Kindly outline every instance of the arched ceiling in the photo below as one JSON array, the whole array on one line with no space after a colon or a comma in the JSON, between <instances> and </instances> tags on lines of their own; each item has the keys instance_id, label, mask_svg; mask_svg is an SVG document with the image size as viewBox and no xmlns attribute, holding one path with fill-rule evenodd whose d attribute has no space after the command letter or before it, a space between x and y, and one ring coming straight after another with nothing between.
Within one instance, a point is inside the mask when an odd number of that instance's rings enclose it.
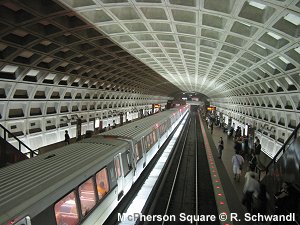
<instances>
[{"instance_id":1,"label":"arched ceiling","mask_svg":"<svg viewBox=\"0 0 300 225\"><path fill-rule=\"evenodd\" d=\"M61 0L0 0L0 121L16 135L25 135L29 143L32 139L32 135L56 131L59 126L65 127L64 118L76 115L82 118L98 118L114 109L116 114L121 111L133 111L138 108L144 109L153 104L164 104L178 93L186 92L203 94L209 98L210 103L226 114L234 115L234 119L251 123L255 120L262 127L277 127L276 134L272 134L272 139L282 141L300 121L300 0ZM48 138L41 144L45 145L60 141L58 137L48 142Z\"/></svg>"},{"instance_id":2,"label":"arched ceiling","mask_svg":"<svg viewBox=\"0 0 300 225\"><path fill-rule=\"evenodd\" d=\"M282 92L293 97L300 89L300 46L299 42L300 30L300 0L267 0L263 1L229 0L83 0L31 0L27 1L5 0L0 2L0 79L9 79L18 83L34 82L38 85L50 84L77 87L162 95L166 96L179 91L196 92L202 93L213 99L235 96ZM0 89L8 99L13 92L3 82Z\"/></svg>"},{"instance_id":3,"label":"arched ceiling","mask_svg":"<svg viewBox=\"0 0 300 225\"><path fill-rule=\"evenodd\" d=\"M300 0L267 0L263 1L241 0L60 0L60 2L71 8L88 21L93 24L95 28L107 35L124 49L183 91L194 91L203 93L212 98L253 94L257 91L265 90L283 88L286 92L290 86L299 91L300 78L299 74L300 54L299 38L300 34Z\"/></svg>"},{"instance_id":4,"label":"arched ceiling","mask_svg":"<svg viewBox=\"0 0 300 225\"><path fill-rule=\"evenodd\" d=\"M15 1L8 0L0 2L0 98L15 99L15 91L26 92L29 98L33 97L29 94L39 85L44 91L49 85L56 86L78 87L78 88L107 90L125 92L155 94L166 96L179 89L156 72L122 49L88 22L67 7L62 5L58 2L45 0ZM159 85L164 84L163 90Z\"/></svg>"}]
</instances>

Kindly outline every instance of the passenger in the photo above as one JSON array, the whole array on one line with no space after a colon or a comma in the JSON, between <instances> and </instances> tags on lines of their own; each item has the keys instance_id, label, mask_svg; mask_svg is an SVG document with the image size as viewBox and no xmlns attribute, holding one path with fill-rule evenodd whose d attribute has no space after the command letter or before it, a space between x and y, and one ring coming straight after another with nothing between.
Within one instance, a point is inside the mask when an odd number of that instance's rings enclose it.
<instances>
[{"instance_id":1,"label":"passenger","mask_svg":"<svg viewBox=\"0 0 300 225\"><path fill-rule=\"evenodd\" d=\"M97 187L98 192L101 196L102 199L107 193L105 186L103 181L101 181L99 185Z\"/></svg>"},{"instance_id":2,"label":"passenger","mask_svg":"<svg viewBox=\"0 0 300 225\"><path fill-rule=\"evenodd\" d=\"M244 147L244 151L247 156L248 156L249 152L248 149L249 151L249 142L248 144L249 141L248 136L244 135L243 139Z\"/></svg>"},{"instance_id":3,"label":"passenger","mask_svg":"<svg viewBox=\"0 0 300 225\"><path fill-rule=\"evenodd\" d=\"M211 133L212 135L213 133L213 125L214 127L213 122L212 120L210 125Z\"/></svg>"},{"instance_id":4,"label":"passenger","mask_svg":"<svg viewBox=\"0 0 300 225\"><path fill-rule=\"evenodd\" d=\"M64 142L66 142L66 144L70 144L70 137L67 130L65 132L65 138Z\"/></svg>"},{"instance_id":5,"label":"passenger","mask_svg":"<svg viewBox=\"0 0 300 225\"><path fill-rule=\"evenodd\" d=\"M255 192L259 193L260 189L260 185L258 181L255 179L255 175L254 174L250 174L246 180L244 185L243 192L244 196L243 197L242 204L245 205L248 211L248 212L252 212L252 196L254 192Z\"/></svg>"},{"instance_id":6,"label":"passenger","mask_svg":"<svg viewBox=\"0 0 300 225\"><path fill-rule=\"evenodd\" d=\"M107 127L106 126L106 131L112 130L111 129L111 127L109 123Z\"/></svg>"},{"instance_id":7,"label":"passenger","mask_svg":"<svg viewBox=\"0 0 300 225\"><path fill-rule=\"evenodd\" d=\"M56 215L56 220L58 225L69 225L64 221L64 217L59 213L57 214Z\"/></svg>"},{"instance_id":8,"label":"passenger","mask_svg":"<svg viewBox=\"0 0 300 225\"><path fill-rule=\"evenodd\" d=\"M292 213L293 213L297 214L299 205L299 195L297 190L290 183L286 182L284 182L279 192L278 192L274 195L275 199L275 210L274 214L277 215L286 215ZM291 224L291 222L285 222L287 223L281 222L277 222L275 221L271 223L271 225L280 224L280 225L285 224Z\"/></svg>"},{"instance_id":9,"label":"passenger","mask_svg":"<svg viewBox=\"0 0 300 225\"><path fill-rule=\"evenodd\" d=\"M111 127L116 128L116 124L114 119L113 122L113 126Z\"/></svg>"},{"instance_id":10,"label":"passenger","mask_svg":"<svg viewBox=\"0 0 300 225\"><path fill-rule=\"evenodd\" d=\"M218 143L218 149L219 157L221 160L222 154L222 152L224 148L224 143L222 137L220 137L220 139Z\"/></svg>"},{"instance_id":11,"label":"passenger","mask_svg":"<svg viewBox=\"0 0 300 225\"><path fill-rule=\"evenodd\" d=\"M244 158L240 155L238 151L236 151L232 158L233 171L234 175L234 180L235 180L239 181L243 163L244 163Z\"/></svg>"},{"instance_id":12,"label":"passenger","mask_svg":"<svg viewBox=\"0 0 300 225\"><path fill-rule=\"evenodd\" d=\"M261 150L261 146L260 141L256 136L256 140L254 144L254 153L256 157L258 165L260 163L259 158L259 157Z\"/></svg>"},{"instance_id":13,"label":"passenger","mask_svg":"<svg viewBox=\"0 0 300 225\"><path fill-rule=\"evenodd\" d=\"M250 157L249 164L249 169L252 170L253 168L253 172L255 170L257 163L257 159L254 153L252 152Z\"/></svg>"},{"instance_id":14,"label":"passenger","mask_svg":"<svg viewBox=\"0 0 300 225\"><path fill-rule=\"evenodd\" d=\"M252 210L254 214L258 214L259 213L265 215L267 214L267 208L268 202L270 198L269 194L267 192L266 187L264 184L260 184L259 192L257 192L257 191L253 193L253 199Z\"/></svg>"},{"instance_id":15,"label":"passenger","mask_svg":"<svg viewBox=\"0 0 300 225\"><path fill-rule=\"evenodd\" d=\"M290 184L286 182L283 182L282 186L279 192L275 193L274 198L275 196L275 214L280 215L287 214L286 209L288 206L289 199L290 195L289 191L290 189Z\"/></svg>"},{"instance_id":16,"label":"passenger","mask_svg":"<svg viewBox=\"0 0 300 225\"><path fill-rule=\"evenodd\" d=\"M250 170L245 173L245 181L253 174L254 175L256 180L258 180L259 176L255 171L255 169L254 168L250 168Z\"/></svg>"}]
</instances>

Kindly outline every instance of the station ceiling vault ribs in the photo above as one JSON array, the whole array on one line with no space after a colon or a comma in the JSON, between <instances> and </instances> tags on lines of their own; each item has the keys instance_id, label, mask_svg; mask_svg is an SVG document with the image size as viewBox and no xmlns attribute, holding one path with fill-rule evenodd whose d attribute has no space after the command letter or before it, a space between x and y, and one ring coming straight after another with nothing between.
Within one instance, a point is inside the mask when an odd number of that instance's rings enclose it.
<instances>
[{"instance_id":1,"label":"station ceiling vault ribs","mask_svg":"<svg viewBox=\"0 0 300 225\"><path fill-rule=\"evenodd\" d=\"M259 92L263 89L276 89L280 87L288 87L292 85L299 89L299 74L300 52L299 40L300 32L300 0L267 0L263 1L241 0L60 0L60 2L71 8L102 32L106 34L123 48L183 91L195 91L203 93L210 97L221 97Z\"/></svg>"},{"instance_id":2,"label":"station ceiling vault ribs","mask_svg":"<svg viewBox=\"0 0 300 225\"><path fill-rule=\"evenodd\" d=\"M139 110L147 110L154 104L166 105L168 101L185 93L205 95L211 104L221 112L242 124L253 124L270 142L262 140L265 145L283 143L300 121L300 0L25 0L0 0L0 122L14 134L20 137L34 149L60 141L63 137L63 130L68 127L76 136L73 122L80 117L85 123L86 127L91 126L96 118L103 119L117 118L124 113L137 115ZM44 138L42 143L40 137Z\"/></svg>"},{"instance_id":3,"label":"station ceiling vault ribs","mask_svg":"<svg viewBox=\"0 0 300 225\"><path fill-rule=\"evenodd\" d=\"M299 37L300 33L300 0L294 0L167 0L35 0L21 1L15 0L1 0L0 5L0 61L1 78L16 80L21 76L24 81L32 81L55 84L66 83L88 88L93 87L106 90L128 91L166 96L181 91L203 93L212 100L241 96L251 96L259 94L280 92L289 96L287 101L293 102L293 108L299 107L299 97L294 95L300 91L300 77L299 73L300 55Z\"/></svg>"},{"instance_id":4,"label":"station ceiling vault ribs","mask_svg":"<svg viewBox=\"0 0 300 225\"><path fill-rule=\"evenodd\" d=\"M0 2L0 78L15 80L16 82L23 81L35 82L37 85L44 84L67 85L108 90L137 93L158 94L165 96L180 90L177 87L168 81L153 70L128 53L95 28L95 26L86 21L69 8L58 2L45 0L36 0L22 1L9 0ZM159 87L158 84L164 84L164 88ZM0 88L5 89L2 84Z\"/></svg>"}]
</instances>

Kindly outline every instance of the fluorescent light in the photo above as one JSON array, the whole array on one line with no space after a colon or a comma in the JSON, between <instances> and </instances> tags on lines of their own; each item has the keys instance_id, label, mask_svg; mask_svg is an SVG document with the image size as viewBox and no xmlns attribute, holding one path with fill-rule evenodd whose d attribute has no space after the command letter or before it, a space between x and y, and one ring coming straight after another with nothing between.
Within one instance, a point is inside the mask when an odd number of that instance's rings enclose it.
<instances>
[{"instance_id":1,"label":"fluorescent light","mask_svg":"<svg viewBox=\"0 0 300 225\"><path fill-rule=\"evenodd\" d=\"M294 49L298 54L300 54L300 46Z\"/></svg>"},{"instance_id":2,"label":"fluorescent light","mask_svg":"<svg viewBox=\"0 0 300 225\"><path fill-rule=\"evenodd\" d=\"M252 1L249 1L249 5L250 5L257 8L262 10L265 9L266 5L264 5L260 3Z\"/></svg>"},{"instance_id":3,"label":"fluorescent light","mask_svg":"<svg viewBox=\"0 0 300 225\"><path fill-rule=\"evenodd\" d=\"M258 46L264 49L267 49L265 47L257 43L256 43Z\"/></svg>"},{"instance_id":4,"label":"fluorescent light","mask_svg":"<svg viewBox=\"0 0 300 225\"><path fill-rule=\"evenodd\" d=\"M251 27L251 25L247 23L239 21L240 23L245 25L249 27Z\"/></svg>"},{"instance_id":5,"label":"fluorescent light","mask_svg":"<svg viewBox=\"0 0 300 225\"><path fill-rule=\"evenodd\" d=\"M55 78L56 74L49 73L46 77L45 79L48 80L53 80Z\"/></svg>"},{"instance_id":6,"label":"fluorescent light","mask_svg":"<svg viewBox=\"0 0 300 225\"><path fill-rule=\"evenodd\" d=\"M276 79L275 81L274 79L275 84L279 87L281 86Z\"/></svg>"},{"instance_id":7,"label":"fluorescent light","mask_svg":"<svg viewBox=\"0 0 300 225\"><path fill-rule=\"evenodd\" d=\"M278 58L286 64L287 64L291 63L286 59L283 57L281 56Z\"/></svg>"},{"instance_id":8,"label":"fluorescent light","mask_svg":"<svg viewBox=\"0 0 300 225\"><path fill-rule=\"evenodd\" d=\"M267 32L268 35L276 39L277 40L283 39L282 38L282 37L272 32Z\"/></svg>"},{"instance_id":9,"label":"fluorescent light","mask_svg":"<svg viewBox=\"0 0 300 225\"><path fill-rule=\"evenodd\" d=\"M38 70L30 70L27 74L27 75L31 76L35 76L40 72Z\"/></svg>"},{"instance_id":10,"label":"fluorescent light","mask_svg":"<svg viewBox=\"0 0 300 225\"><path fill-rule=\"evenodd\" d=\"M69 76L65 76L61 79L65 81L69 79Z\"/></svg>"},{"instance_id":11,"label":"fluorescent light","mask_svg":"<svg viewBox=\"0 0 300 225\"><path fill-rule=\"evenodd\" d=\"M270 63L267 63L268 65L274 69L276 69L276 67Z\"/></svg>"},{"instance_id":12,"label":"fluorescent light","mask_svg":"<svg viewBox=\"0 0 300 225\"><path fill-rule=\"evenodd\" d=\"M19 68L17 66L7 65L1 70L4 72L13 73Z\"/></svg>"},{"instance_id":13,"label":"fluorescent light","mask_svg":"<svg viewBox=\"0 0 300 225\"><path fill-rule=\"evenodd\" d=\"M285 16L284 19L290 22L291 23L292 23L297 26L300 25L300 17L293 14L289 14Z\"/></svg>"},{"instance_id":14,"label":"fluorescent light","mask_svg":"<svg viewBox=\"0 0 300 225\"><path fill-rule=\"evenodd\" d=\"M293 82L287 77L285 77L285 79L289 85L293 85Z\"/></svg>"}]
</instances>

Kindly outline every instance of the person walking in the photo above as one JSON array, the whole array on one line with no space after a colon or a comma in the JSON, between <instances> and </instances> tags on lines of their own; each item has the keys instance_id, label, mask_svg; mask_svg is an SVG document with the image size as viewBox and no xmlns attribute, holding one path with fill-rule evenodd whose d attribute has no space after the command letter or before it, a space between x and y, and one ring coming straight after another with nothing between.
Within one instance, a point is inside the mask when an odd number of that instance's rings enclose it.
<instances>
[{"instance_id":1,"label":"person walking","mask_svg":"<svg viewBox=\"0 0 300 225\"><path fill-rule=\"evenodd\" d=\"M232 157L232 163L234 176L234 180L235 180L239 181L243 163L244 163L244 158L240 155L238 151L236 151L234 155Z\"/></svg>"},{"instance_id":2,"label":"person walking","mask_svg":"<svg viewBox=\"0 0 300 225\"><path fill-rule=\"evenodd\" d=\"M248 212L252 212L252 206L253 200L252 202L253 193L255 192L259 193L260 189L260 185L258 181L255 178L255 177L254 173L251 173L250 176L249 176L246 178L243 190L243 194L244 194L242 202L246 207L248 211Z\"/></svg>"}]
</instances>

